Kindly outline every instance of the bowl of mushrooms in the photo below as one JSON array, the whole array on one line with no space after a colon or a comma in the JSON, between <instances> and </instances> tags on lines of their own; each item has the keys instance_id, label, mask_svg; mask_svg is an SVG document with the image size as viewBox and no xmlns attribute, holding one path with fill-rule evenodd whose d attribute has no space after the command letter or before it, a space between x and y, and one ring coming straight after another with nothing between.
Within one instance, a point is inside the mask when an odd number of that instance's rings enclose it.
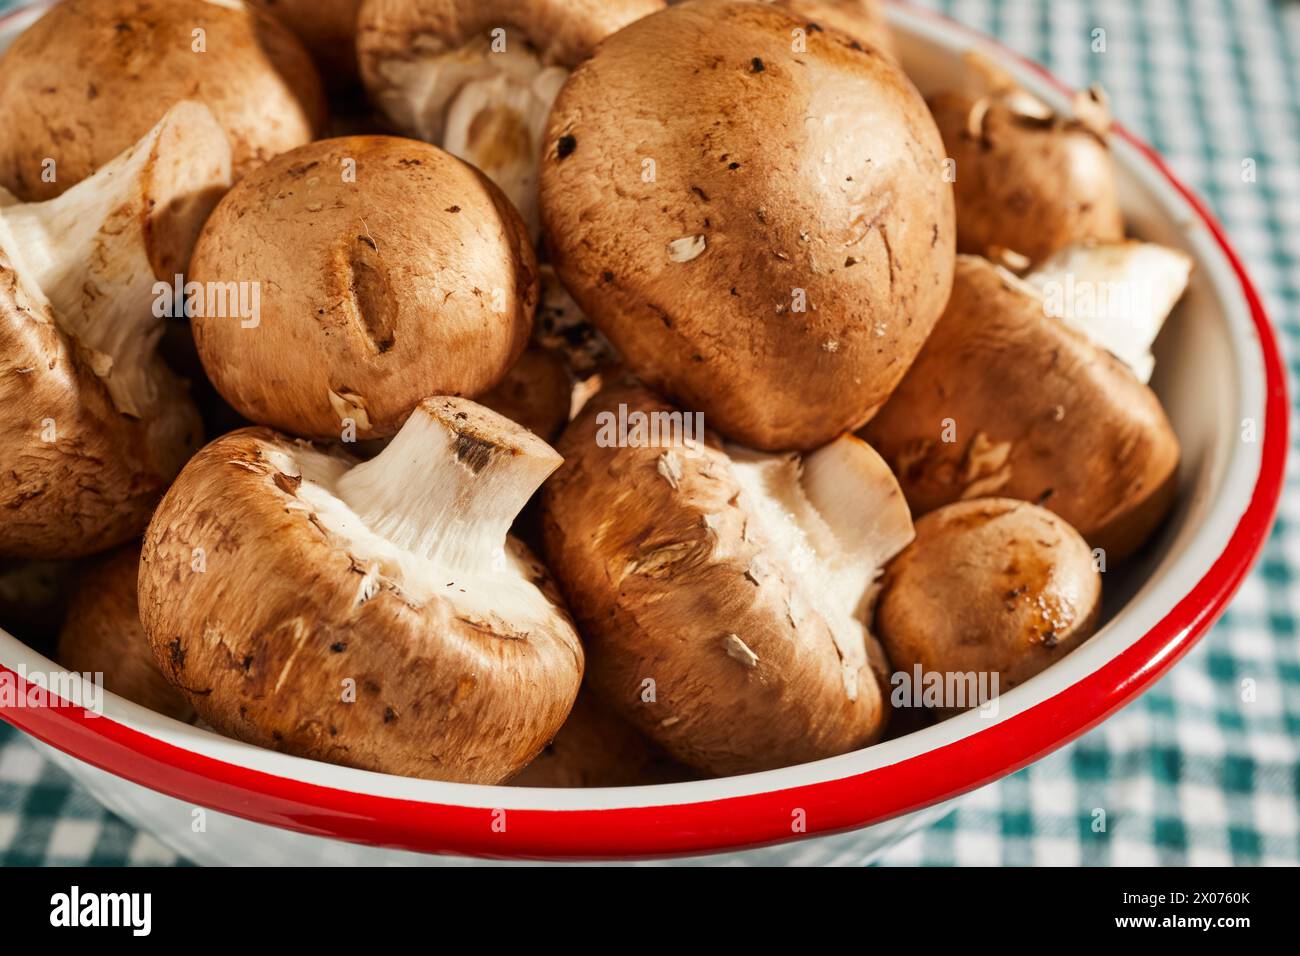
<instances>
[{"instance_id":1,"label":"bowl of mushrooms","mask_svg":"<svg viewBox=\"0 0 1300 956\"><path fill-rule=\"evenodd\" d=\"M1032 65L933 13L857 0L347 1L66 0L0 20L0 467L0 711L112 809L193 860L215 863L460 863L477 859L825 861L866 858L941 814L951 801L1064 745L1131 700L1176 662L1219 616L1259 553L1279 497L1289 423L1278 345L1241 263L1212 217L1149 149L1112 122L1103 91L1069 92Z\"/></svg>"}]
</instances>

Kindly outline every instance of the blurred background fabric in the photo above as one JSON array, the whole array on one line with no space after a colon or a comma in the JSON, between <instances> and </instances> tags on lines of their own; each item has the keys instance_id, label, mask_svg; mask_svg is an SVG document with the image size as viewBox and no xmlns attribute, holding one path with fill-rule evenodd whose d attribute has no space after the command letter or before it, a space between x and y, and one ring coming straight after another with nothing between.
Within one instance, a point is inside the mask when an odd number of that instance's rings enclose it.
<instances>
[{"instance_id":1,"label":"blurred background fabric","mask_svg":"<svg viewBox=\"0 0 1300 956\"><path fill-rule=\"evenodd\" d=\"M1276 528L1257 567L1222 620L1156 687L1093 732L1024 771L965 797L949 817L891 849L878 862L888 865L1246 865L1300 864L1300 649L1295 632L1300 593L1293 585L1300 570L1300 483L1293 454ZM921 2L1034 58L1072 86L1102 83L1120 122L1157 147L1180 177L1209 202L1241 254L1283 339L1294 404L1296 359L1300 354L1300 4L1275 0L925 0ZM185 863L151 837L126 825L35 752L20 733L0 722L0 865ZM1092 52L1095 29L1105 30L1105 52ZM1256 179L1243 182L1243 160L1255 160ZM860 865L863 856L846 851L836 862ZM1254 700L1243 701L1243 682L1253 682ZM0 0L0 16L18 3ZM1106 829L1094 830L1102 810Z\"/></svg>"}]
</instances>

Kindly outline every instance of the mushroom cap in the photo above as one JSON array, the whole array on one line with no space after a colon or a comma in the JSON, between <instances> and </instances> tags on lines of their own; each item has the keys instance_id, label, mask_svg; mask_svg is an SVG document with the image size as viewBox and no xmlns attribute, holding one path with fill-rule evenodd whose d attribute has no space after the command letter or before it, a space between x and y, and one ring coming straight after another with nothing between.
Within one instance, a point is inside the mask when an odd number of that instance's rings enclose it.
<instances>
[{"instance_id":1,"label":"mushroom cap","mask_svg":"<svg viewBox=\"0 0 1300 956\"><path fill-rule=\"evenodd\" d=\"M278 153L309 141L324 122L324 100L313 64L295 37L265 12L234 0L62 0L17 39L0 60L0 185L26 201L54 197L88 176L146 133L173 103L196 98L210 107L231 140L236 178ZM42 179L46 158L56 160L55 182ZM206 53L196 54L194 30L205 30Z\"/></svg>"},{"instance_id":2,"label":"mushroom cap","mask_svg":"<svg viewBox=\"0 0 1300 956\"><path fill-rule=\"evenodd\" d=\"M651 741L612 711L590 692L581 690L567 720L556 736L528 766L508 782L512 786L562 788L641 786L686 781L698 775L694 771L674 761Z\"/></svg>"},{"instance_id":3,"label":"mushroom cap","mask_svg":"<svg viewBox=\"0 0 1300 956\"><path fill-rule=\"evenodd\" d=\"M1057 515L1026 502L998 497L952 503L917 520L915 539L887 568L876 613L876 629L896 670L910 674L918 664L924 673L996 672L1003 692L1027 680L1067 654L1093 633L1100 613L1101 579L1088 546L1079 534Z\"/></svg>"},{"instance_id":4,"label":"mushroom cap","mask_svg":"<svg viewBox=\"0 0 1300 956\"><path fill-rule=\"evenodd\" d=\"M806 52L792 52L791 34L803 21L775 7L746 3L685 3L636 22L606 40L566 83L552 112L542 161L541 214L556 271L577 302L641 378L688 408L705 412L711 426L737 442L761 449L811 448L863 423L897 383L943 308L951 280L954 234L951 186L942 179L942 143L923 101L904 74L882 55L833 30L808 34Z\"/></svg>"},{"instance_id":5,"label":"mushroom cap","mask_svg":"<svg viewBox=\"0 0 1300 956\"><path fill-rule=\"evenodd\" d=\"M7 477L0 485L0 507L6 518L0 525L0 555L33 558L66 558L84 556L121 544L140 533L168 483L202 441L201 423L184 384L155 357L149 373L155 387L155 402L142 418L124 414L115 405L104 380L96 374L91 358L62 330L40 290L29 287L6 254L0 248L0 409L0 473Z\"/></svg>"},{"instance_id":6,"label":"mushroom cap","mask_svg":"<svg viewBox=\"0 0 1300 956\"><path fill-rule=\"evenodd\" d=\"M356 81L358 74L356 44L357 20L362 0L258 0L272 15L296 35L318 64L323 79L330 88L342 88Z\"/></svg>"},{"instance_id":7,"label":"mushroom cap","mask_svg":"<svg viewBox=\"0 0 1300 956\"><path fill-rule=\"evenodd\" d=\"M1011 95L980 97L964 93L945 93L932 98L929 104L949 155L956 163L957 250L990 257L993 247L1011 249L1037 262L1068 245L1085 240L1116 241L1123 238L1123 224L1112 157L1103 136L1081 123L1037 111L1045 106L1030 98L1035 107L1026 115L1015 104L1025 102L1022 90Z\"/></svg>"},{"instance_id":8,"label":"mushroom cap","mask_svg":"<svg viewBox=\"0 0 1300 956\"><path fill-rule=\"evenodd\" d=\"M808 21L811 26L822 28L827 27L838 30L857 41L871 45L892 58L897 56L896 46L880 0L776 0L777 5Z\"/></svg>"},{"instance_id":9,"label":"mushroom cap","mask_svg":"<svg viewBox=\"0 0 1300 956\"><path fill-rule=\"evenodd\" d=\"M249 428L216 439L191 460L162 501L145 537L140 575L140 615L166 677L183 691L203 720L225 734L268 748L349 766L410 776L486 784L498 783L524 767L559 730L577 694L583 668L582 648L542 566L514 541L508 568L533 595L524 612L505 618L506 589L515 578L499 573L489 594L406 577L390 563L374 533L355 530L361 521L340 502L323 501L314 482L344 472L356 462L339 451L319 450L263 428ZM363 537L347 538L334 528L345 526ZM204 568L195 571L197 549L202 549Z\"/></svg>"},{"instance_id":10,"label":"mushroom cap","mask_svg":"<svg viewBox=\"0 0 1300 956\"><path fill-rule=\"evenodd\" d=\"M769 539L726 453L714 443L693 448L610 441L601 431L617 411L682 414L639 385L613 384L594 397L561 436L557 448L566 460L543 488L544 551L584 636L589 685L613 709L683 763L720 775L769 769L838 754L874 742L883 727L884 711L879 685L865 652L855 662L841 649L822 608L812 606L809 584L777 540Z\"/></svg>"},{"instance_id":11,"label":"mushroom cap","mask_svg":"<svg viewBox=\"0 0 1300 956\"><path fill-rule=\"evenodd\" d=\"M961 499L995 495L1040 503L1060 516L1114 561L1132 553L1150 534L1174 501L1180 444L1157 398L1123 363L1059 320L1049 317L1036 290L980 257L959 256L950 304L917 359L888 402L861 432L892 466L916 515ZM951 429L956 440L944 440Z\"/></svg>"},{"instance_id":12,"label":"mushroom cap","mask_svg":"<svg viewBox=\"0 0 1300 956\"><path fill-rule=\"evenodd\" d=\"M556 436L569 419L574 387L563 359L556 353L531 345L495 387L478 398L481 404L522 425L548 441Z\"/></svg>"},{"instance_id":13,"label":"mushroom cap","mask_svg":"<svg viewBox=\"0 0 1300 956\"><path fill-rule=\"evenodd\" d=\"M57 659L65 667L75 672L103 674L104 685L108 690L155 712L185 722L193 721L194 711L184 696L163 677L139 619L137 589L140 548L138 544L130 544L105 557L84 573L72 597L59 640Z\"/></svg>"},{"instance_id":14,"label":"mushroom cap","mask_svg":"<svg viewBox=\"0 0 1300 956\"><path fill-rule=\"evenodd\" d=\"M392 435L419 401L432 394L479 395L500 382L528 344L538 292L535 256L520 218L496 186L477 171L432 145L383 135L322 140L281 155L243 179L221 202L205 226L191 261L189 279L201 283L254 282L260 291L260 322L252 329L234 317L192 317L195 339L207 374L224 398L248 419L306 437L338 439L345 419L354 420L358 439Z\"/></svg>"},{"instance_id":15,"label":"mushroom cap","mask_svg":"<svg viewBox=\"0 0 1300 956\"><path fill-rule=\"evenodd\" d=\"M587 57L602 39L633 21L663 8L665 0L363 0L359 17L357 45L363 77L370 90L386 85L381 64L388 60L400 60L454 50L499 28L518 33L538 51L545 64L572 68Z\"/></svg>"}]
</instances>

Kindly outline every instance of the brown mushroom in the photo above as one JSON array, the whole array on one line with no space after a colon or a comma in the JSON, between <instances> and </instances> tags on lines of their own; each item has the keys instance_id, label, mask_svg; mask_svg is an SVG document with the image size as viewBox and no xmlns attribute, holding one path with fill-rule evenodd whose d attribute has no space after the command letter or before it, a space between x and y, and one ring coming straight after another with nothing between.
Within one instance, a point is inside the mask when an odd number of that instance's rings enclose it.
<instances>
[{"instance_id":1,"label":"brown mushroom","mask_svg":"<svg viewBox=\"0 0 1300 956\"><path fill-rule=\"evenodd\" d=\"M145 134L168 108L184 98L205 102L230 137L236 179L276 154L311 140L324 121L324 103L319 80L305 50L287 30L265 12L234 0L62 0L17 39L0 60L0 185L26 200L48 199L79 183Z\"/></svg>"},{"instance_id":2,"label":"brown mushroom","mask_svg":"<svg viewBox=\"0 0 1300 956\"><path fill-rule=\"evenodd\" d=\"M512 786L566 788L641 786L685 781L699 775L675 761L585 689L580 692L567 720L556 736L526 768L508 782Z\"/></svg>"},{"instance_id":3,"label":"brown mushroom","mask_svg":"<svg viewBox=\"0 0 1300 956\"><path fill-rule=\"evenodd\" d=\"M185 387L156 354L167 313L156 280L184 263L192 237L219 193L229 185L229 148L224 134L204 105L186 101L176 104L139 143L58 198L40 203L0 205L0 466L1 554L34 558L75 557L107 549L139 535L166 485L201 441L199 420Z\"/></svg>"},{"instance_id":4,"label":"brown mushroom","mask_svg":"<svg viewBox=\"0 0 1300 956\"><path fill-rule=\"evenodd\" d=\"M536 229L537 158L547 114L569 71L589 55L599 41L625 25L663 7L663 0L364 0L359 18L358 47L362 76L373 99L399 130L440 146L480 168L504 189L535 235Z\"/></svg>"},{"instance_id":5,"label":"brown mushroom","mask_svg":"<svg viewBox=\"0 0 1300 956\"><path fill-rule=\"evenodd\" d=\"M1059 515L1114 561L1129 555L1147 539L1175 499L1179 443L1157 398L1123 363L1062 322L1048 315L1038 291L1008 272L978 257L959 256L951 301L929 340L888 402L861 433L892 466L916 515L962 499L997 496L1040 503Z\"/></svg>"},{"instance_id":6,"label":"brown mushroom","mask_svg":"<svg viewBox=\"0 0 1300 956\"><path fill-rule=\"evenodd\" d=\"M958 251L994 257L996 248L1011 249L1037 263L1067 245L1087 240L1107 242L1122 240L1124 223L1118 200L1115 171L1107 139L1109 117L1100 93L1085 94L1075 116L1061 116L1036 97L1000 76L986 94L946 92L928 101L949 156L954 162Z\"/></svg>"},{"instance_id":7,"label":"brown mushroom","mask_svg":"<svg viewBox=\"0 0 1300 956\"><path fill-rule=\"evenodd\" d=\"M73 595L59 639L57 659L64 667L79 673L102 674L104 688L155 712L185 722L193 721L194 711L182 694L166 681L155 658L139 618L137 588L140 548L138 543L122 547L99 561L83 575Z\"/></svg>"},{"instance_id":8,"label":"brown mushroom","mask_svg":"<svg viewBox=\"0 0 1300 956\"><path fill-rule=\"evenodd\" d=\"M1100 612L1101 580L1092 552L1078 533L1054 513L1022 501L992 498L953 503L917 520L915 540L890 563L884 577L875 618L876 629L897 672L914 681L916 675L944 675L945 680L965 675L998 677L983 686L995 696L1027 680L1070 652L1094 632ZM949 712L986 701L970 697L971 682L955 682L964 700L945 700L941 708Z\"/></svg>"},{"instance_id":9,"label":"brown mushroom","mask_svg":"<svg viewBox=\"0 0 1300 956\"><path fill-rule=\"evenodd\" d=\"M708 419L709 425L736 441L762 449L813 448L864 422L901 377L946 302L953 268L952 187L942 179L942 143L922 99L902 72L881 54L834 31L807 34L806 50L792 51L791 34L803 21L778 8L750 3L685 3L634 23L607 39L567 82L553 109L542 162L541 213L555 269L580 306L642 379Z\"/></svg>"},{"instance_id":10,"label":"brown mushroom","mask_svg":"<svg viewBox=\"0 0 1300 956\"><path fill-rule=\"evenodd\" d=\"M543 499L544 550L586 640L591 688L613 709L682 762L716 775L746 772L817 759L867 745L879 737L886 716L865 629L877 570L911 539L911 521L899 487L881 459L865 443L846 435L808 456L760 454L733 446L724 448L689 424L694 420L635 384L614 384L593 398L560 438L565 463L547 485Z\"/></svg>"},{"instance_id":11,"label":"brown mushroom","mask_svg":"<svg viewBox=\"0 0 1300 956\"><path fill-rule=\"evenodd\" d=\"M527 345L537 298L536 264L532 246L514 208L485 176L436 147L414 140L389 137L351 137L317 142L282 155L245 178L226 196L206 224L194 252L189 277L209 291L245 284L258 294L257 317L192 314L195 339L208 377L231 405L250 420L305 437L321 439L364 439L392 435L419 401L431 394L480 395L501 381Z\"/></svg>"},{"instance_id":12,"label":"brown mushroom","mask_svg":"<svg viewBox=\"0 0 1300 956\"><path fill-rule=\"evenodd\" d=\"M463 398L439 398L422 401L386 450L367 463L259 428L230 433L207 446L188 464L159 506L145 539L139 580L142 623L168 680L181 689L204 721L227 735L292 754L367 769L427 778L489 784L500 782L522 769L558 732L576 697L583 670L583 651L566 612L559 606L545 570L507 531L520 508L561 460L551 447L523 428Z\"/></svg>"}]
</instances>

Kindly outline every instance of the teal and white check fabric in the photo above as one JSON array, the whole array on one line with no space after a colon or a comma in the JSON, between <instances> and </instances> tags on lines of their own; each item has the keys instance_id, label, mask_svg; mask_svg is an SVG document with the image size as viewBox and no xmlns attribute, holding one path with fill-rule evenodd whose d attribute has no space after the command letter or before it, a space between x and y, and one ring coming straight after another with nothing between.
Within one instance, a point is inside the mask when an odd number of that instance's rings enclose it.
<instances>
[{"instance_id":1,"label":"teal and white check fabric","mask_svg":"<svg viewBox=\"0 0 1300 956\"><path fill-rule=\"evenodd\" d=\"M1150 692L1081 740L1018 774L966 797L950 817L887 852L883 864L1241 865L1300 863L1300 646L1295 629L1300 607L1300 485L1293 458L1278 523L1259 565L1220 624ZM1272 0L927 0L926 3L1043 63L1070 85L1103 84L1120 121L1161 150L1177 173L1206 199L1225 225L1265 298L1294 372L1300 351L1300 3ZM174 864L181 861L151 838L124 825L34 752L17 732L0 723L0 864ZM1246 677L1255 681L1256 701L1243 704L1239 688ZM1243 159L1256 162L1255 182L1242 182ZM1095 29L1105 30L1105 52L1092 52ZM1106 832L1093 832L1094 811L1105 810Z\"/></svg>"}]
</instances>

